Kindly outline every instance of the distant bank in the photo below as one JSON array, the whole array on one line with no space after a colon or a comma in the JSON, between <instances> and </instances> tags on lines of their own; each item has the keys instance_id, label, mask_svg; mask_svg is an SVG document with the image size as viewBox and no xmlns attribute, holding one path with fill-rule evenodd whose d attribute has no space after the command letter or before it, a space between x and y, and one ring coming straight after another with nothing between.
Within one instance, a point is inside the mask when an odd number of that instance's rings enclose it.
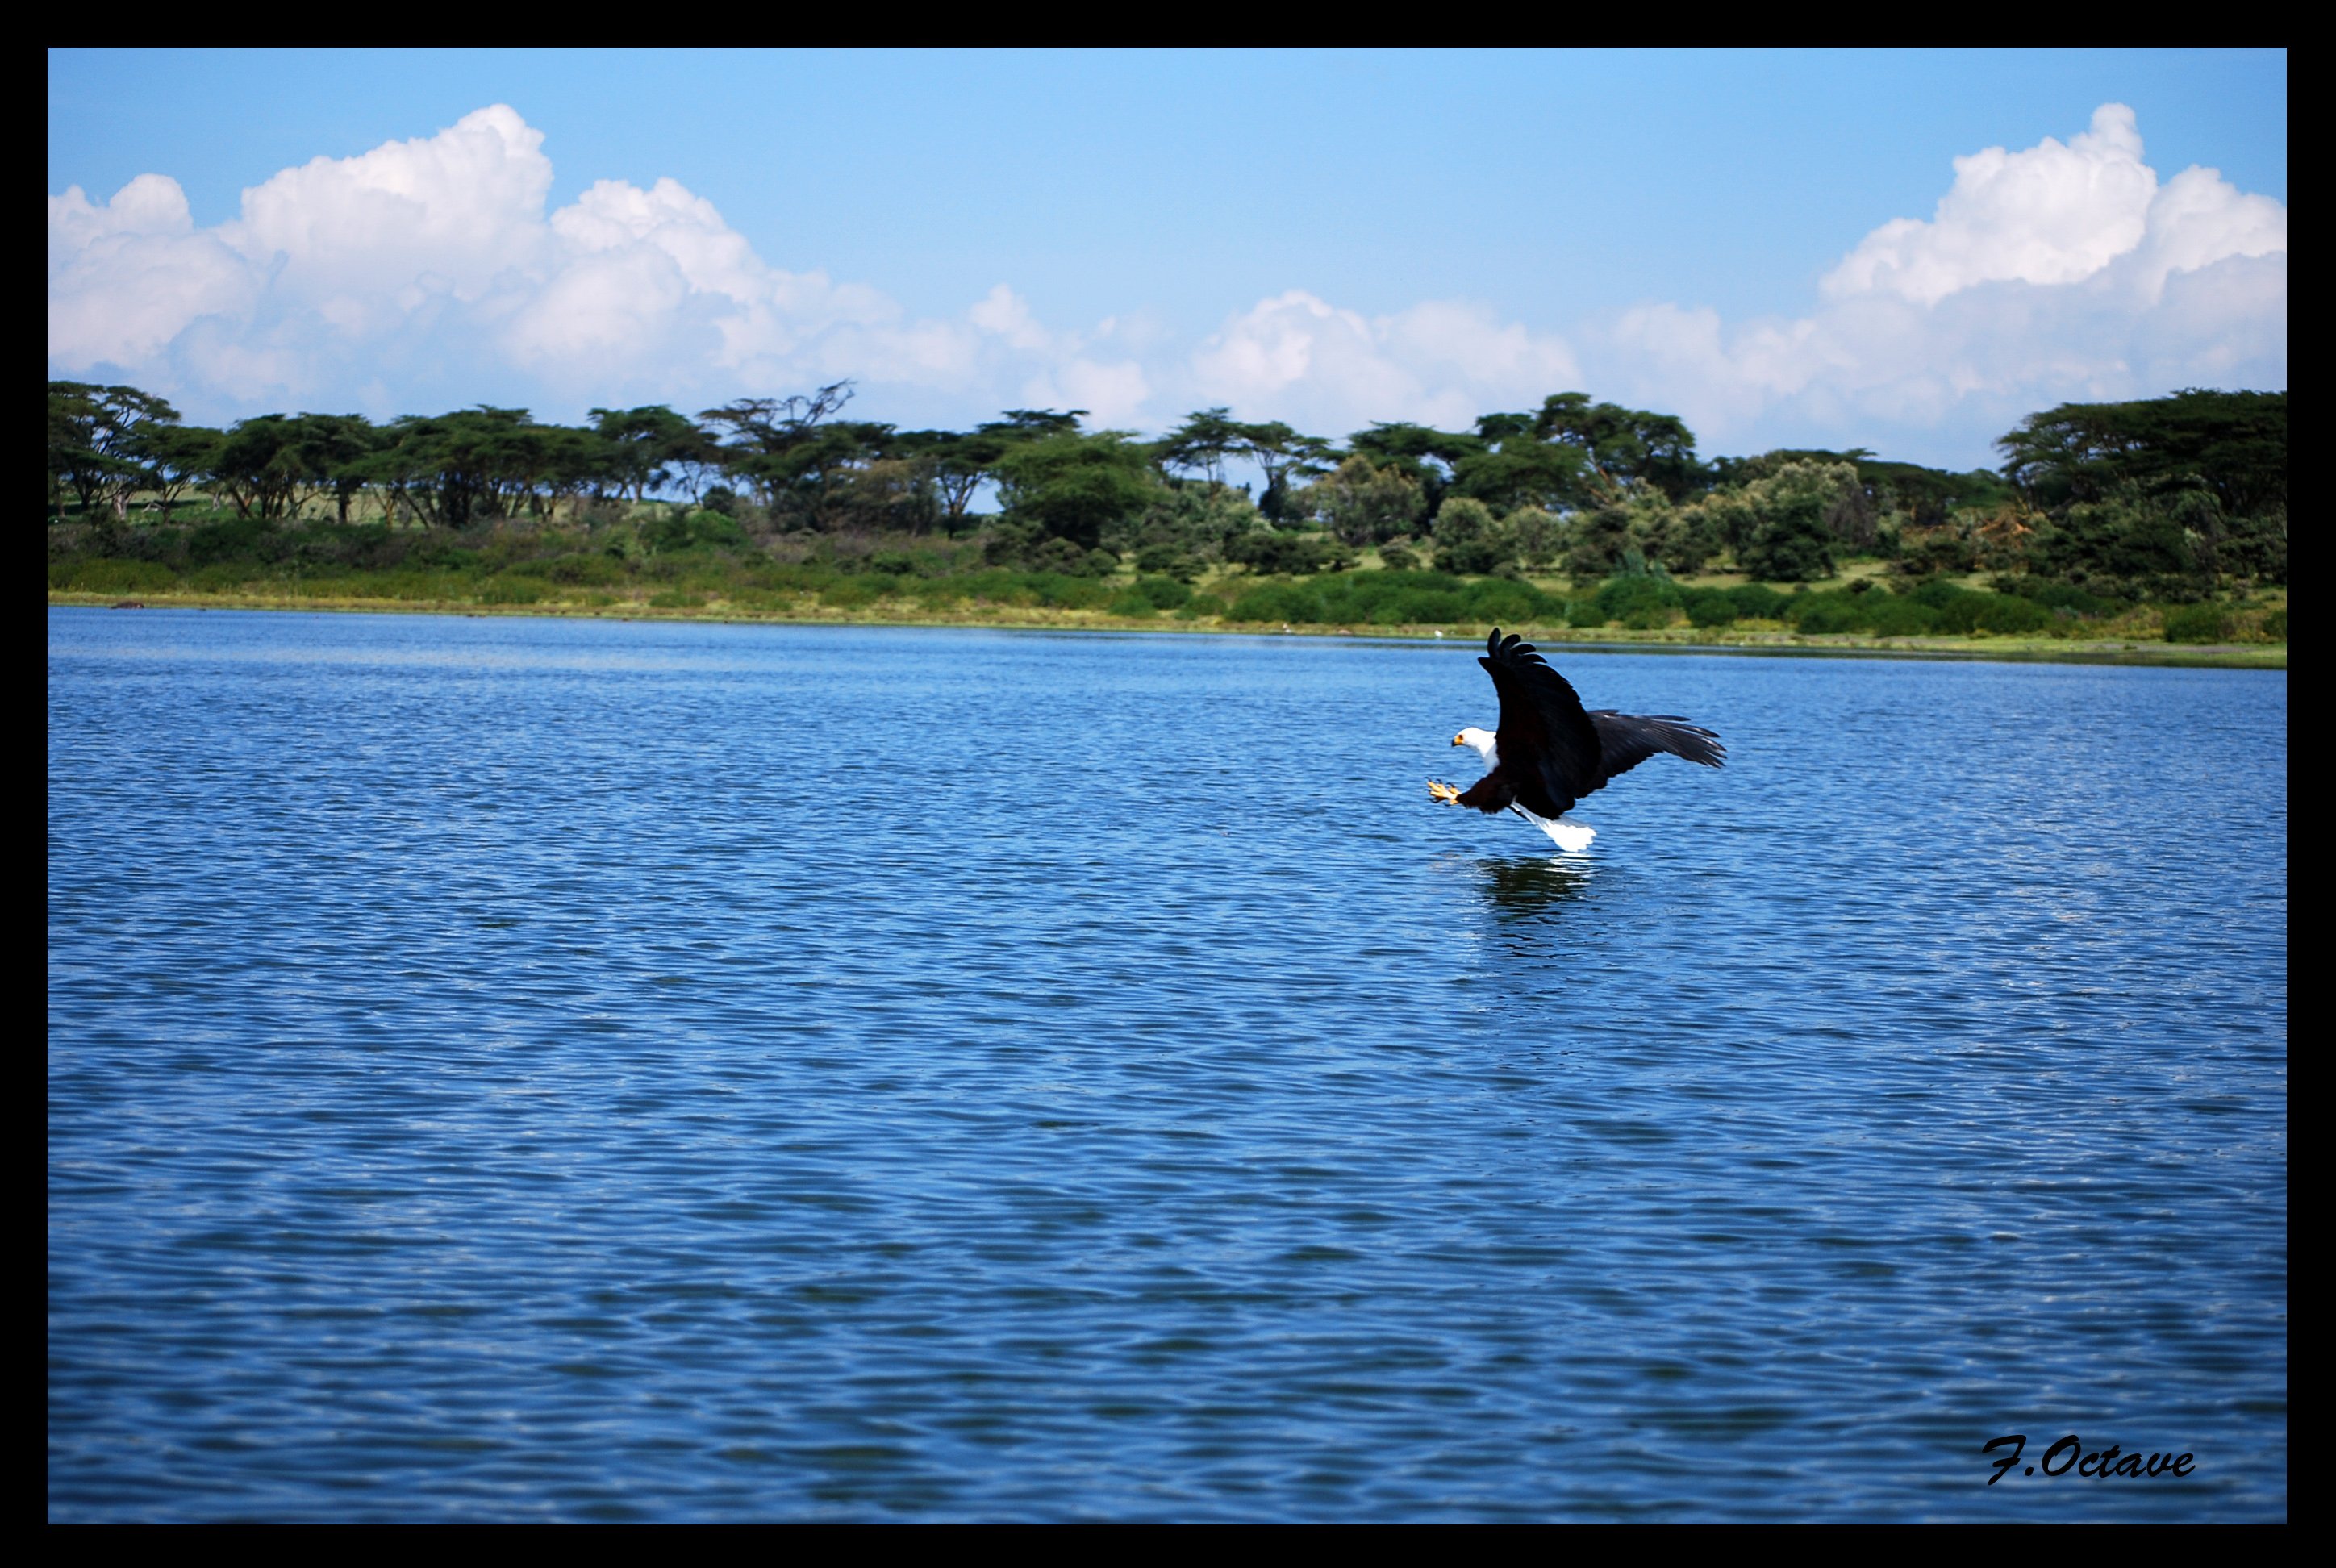
<instances>
[{"instance_id":1,"label":"distant bank","mask_svg":"<svg viewBox=\"0 0 2336 1568\"><path fill-rule=\"evenodd\" d=\"M879 601L848 607L820 603L656 605L641 602L502 604L326 594L207 593L164 590L122 595L51 589L49 605L133 610L172 609L343 611L463 617L511 616L742 624L983 627L1015 629L1169 632L1455 640L1480 639L1490 627L1465 621L1438 625L1262 623L1212 614L1173 616L1114 613L1112 609L959 601L944 607ZM1865 657L1903 657L2273 669L2287 669L2287 643L2175 643L2136 636L2092 638L2006 635L1881 637L1802 632L1785 627L1580 628L1522 620L1511 627L1539 641L1641 651L1704 651Z\"/></svg>"}]
</instances>

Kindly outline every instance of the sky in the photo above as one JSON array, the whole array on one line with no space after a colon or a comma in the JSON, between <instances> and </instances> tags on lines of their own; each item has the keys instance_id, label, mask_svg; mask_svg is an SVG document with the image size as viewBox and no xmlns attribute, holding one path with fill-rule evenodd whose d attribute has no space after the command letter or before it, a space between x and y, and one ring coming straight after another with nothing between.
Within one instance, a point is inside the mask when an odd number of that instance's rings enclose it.
<instances>
[{"instance_id":1,"label":"sky","mask_svg":"<svg viewBox=\"0 0 2336 1568\"><path fill-rule=\"evenodd\" d=\"M1337 438L1381 420L1457 428L1565 390L1684 416L1706 455L1847 446L1960 471L2000 463L1991 442L2037 408L2205 387L2286 388L2286 54L2280 51L1842 52L55 51L48 54L49 375L144 387L204 424L272 412L359 412L377 419L492 403L571 423L594 407L663 403L686 411L852 380L852 417L963 429L1014 407L1085 408L1090 424L1157 434L1204 406Z\"/></svg>"}]
</instances>

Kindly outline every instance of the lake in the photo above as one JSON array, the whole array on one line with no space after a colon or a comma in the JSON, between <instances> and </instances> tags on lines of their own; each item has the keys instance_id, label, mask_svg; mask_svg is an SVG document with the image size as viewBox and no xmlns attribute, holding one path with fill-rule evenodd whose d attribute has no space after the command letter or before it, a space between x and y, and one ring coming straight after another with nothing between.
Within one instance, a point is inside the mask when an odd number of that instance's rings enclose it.
<instances>
[{"instance_id":1,"label":"lake","mask_svg":"<svg viewBox=\"0 0 2336 1568\"><path fill-rule=\"evenodd\" d=\"M2287 675L2275 672L1548 651L1592 706L1686 715L1724 735L1725 772L1657 757L1583 803L1593 849L1562 858L1528 823L1436 806L1424 784L1482 771L1451 735L1496 716L1476 647L1332 639L56 609L48 611L48 1517L52 1520L2263 1520L2287 1517ZM2190 1453L2185 1475L2079 1477L2076 1456Z\"/></svg>"}]
</instances>

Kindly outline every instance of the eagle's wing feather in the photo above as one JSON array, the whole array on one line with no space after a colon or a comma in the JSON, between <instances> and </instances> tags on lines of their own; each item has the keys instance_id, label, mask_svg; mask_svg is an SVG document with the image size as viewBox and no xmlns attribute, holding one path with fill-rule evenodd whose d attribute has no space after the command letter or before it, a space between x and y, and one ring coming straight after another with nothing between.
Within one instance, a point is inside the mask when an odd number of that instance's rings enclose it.
<instances>
[{"instance_id":1,"label":"eagle's wing feather","mask_svg":"<svg viewBox=\"0 0 2336 1568\"><path fill-rule=\"evenodd\" d=\"M1500 703L1496 744L1500 772L1508 773L1521 802L1536 814L1554 818L1604 781L1601 739L1572 686L1515 634L1503 638L1495 628L1479 661L1492 677Z\"/></svg>"},{"instance_id":2,"label":"eagle's wing feather","mask_svg":"<svg viewBox=\"0 0 2336 1568\"><path fill-rule=\"evenodd\" d=\"M1590 789L1593 790L1658 753L1666 753L1702 765L1722 767L1726 750L1714 731L1695 725L1678 716L1630 716L1610 710L1596 710L1587 716L1600 740L1603 769Z\"/></svg>"}]
</instances>

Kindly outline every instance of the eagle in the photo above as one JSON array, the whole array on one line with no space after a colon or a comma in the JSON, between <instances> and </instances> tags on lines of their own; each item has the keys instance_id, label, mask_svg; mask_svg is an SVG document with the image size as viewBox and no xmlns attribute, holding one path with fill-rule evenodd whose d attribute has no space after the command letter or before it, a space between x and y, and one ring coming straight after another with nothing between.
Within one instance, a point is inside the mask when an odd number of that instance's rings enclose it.
<instances>
[{"instance_id":1,"label":"eagle","mask_svg":"<svg viewBox=\"0 0 2336 1568\"><path fill-rule=\"evenodd\" d=\"M1631 716L1611 710L1586 710L1573 687L1540 656L1535 646L1494 628L1480 662L1490 674L1499 698L1498 731L1494 735L1471 726L1455 735L1451 744L1476 749L1488 769L1485 775L1464 792L1449 784L1430 780L1429 794L1439 802L1475 808L1488 814L1512 810L1548 834L1562 851L1581 851L1595 837L1595 829L1560 820L1579 800L1658 752L1705 765L1721 767L1726 752L1716 733L1677 716Z\"/></svg>"}]
</instances>

